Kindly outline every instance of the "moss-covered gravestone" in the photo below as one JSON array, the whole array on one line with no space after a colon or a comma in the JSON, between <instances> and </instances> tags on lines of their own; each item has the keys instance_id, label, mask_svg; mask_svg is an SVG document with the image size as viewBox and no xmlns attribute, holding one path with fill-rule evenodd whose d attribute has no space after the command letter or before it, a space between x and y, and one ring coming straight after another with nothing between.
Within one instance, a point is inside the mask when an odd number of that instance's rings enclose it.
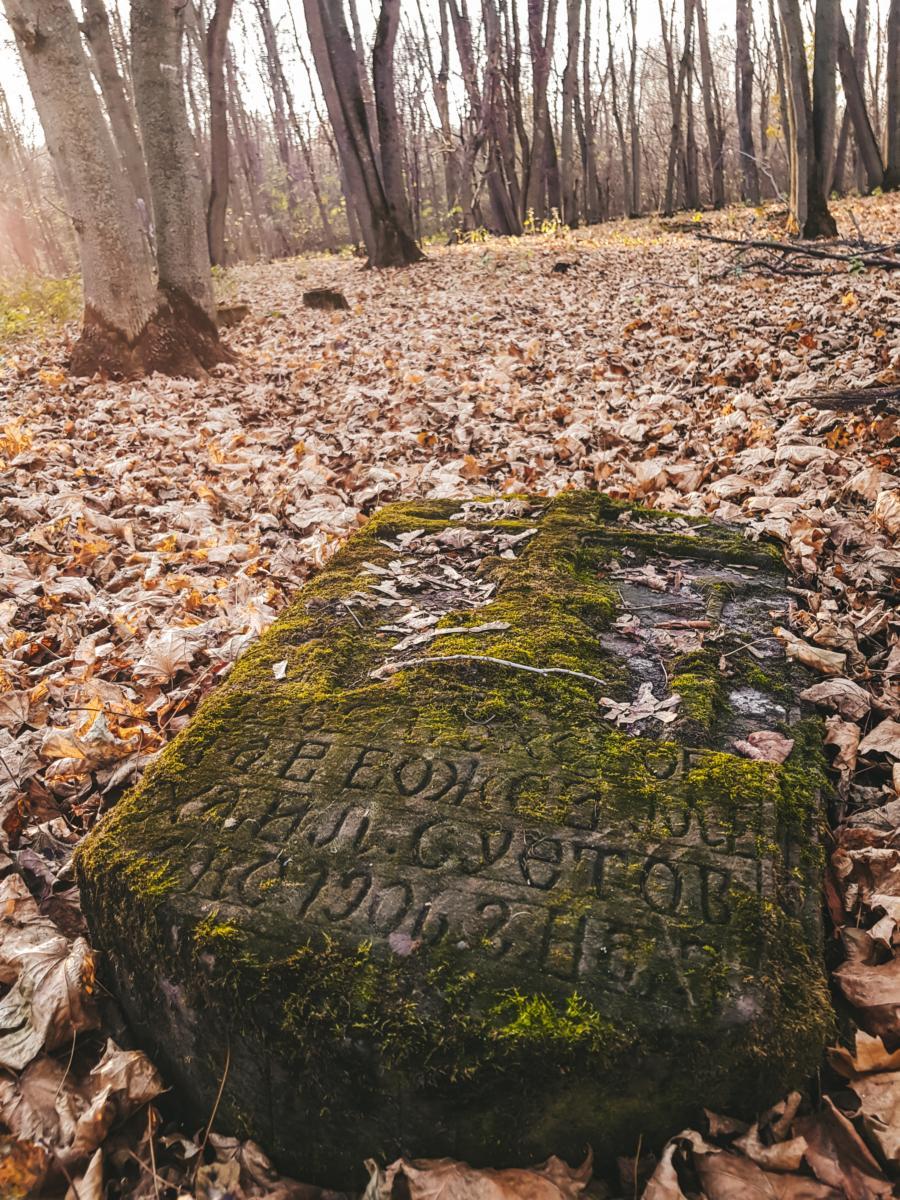
<instances>
[{"instance_id":1,"label":"moss-covered gravestone","mask_svg":"<svg viewBox=\"0 0 900 1200\"><path fill-rule=\"evenodd\" d=\"M208 1117L224 1075L219 1125L262 1141L284 1169L334 1186L357 1181L364 1156L450 1154L480 1163L527 1162L552 1152L577 1156L590 1142L601 1161L674 1132L702 1106L746 1113L772 1100L814 1068L828 1029L829 1009L820 961L818 799L821 770L818 731L801 720L773 626L783 620L787 601L777 553L712 524L614 505L595 495L567 494L556 500L410 503L384 509L311 582L131 794L100 825L78 858L89 925L132 1024L200 1123ZM760 730L786 731L796 744L784 764L739 757L733 744Z\"/></svg>"}]
</instances>

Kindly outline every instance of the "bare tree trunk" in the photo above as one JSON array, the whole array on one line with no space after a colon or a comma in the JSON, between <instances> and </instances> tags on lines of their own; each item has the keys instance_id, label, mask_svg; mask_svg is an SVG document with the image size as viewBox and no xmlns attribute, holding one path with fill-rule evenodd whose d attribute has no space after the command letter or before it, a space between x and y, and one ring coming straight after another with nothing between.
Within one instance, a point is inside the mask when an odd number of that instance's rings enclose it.
<instances>
[{"instance_id":1,"label":"bare tree trunk","mask_svg":"<svg viewBox=\"0 0 900 1200\"><path fill-rule=\"evenodd\" d=\"M71 369L78 376L103 371L110 375L133 377L156 369L175 374L203 372L195 337L154 282L146 244L137 219L134 193L127 175L118 168L116 150L100 106L80 42L78 26L68 0L2 0L17 42L61 188L73 217L81 258L85 300L83 332L73 351Z\"/></svg>"},{"instance_id":2,"label":"bare tree trunk","mask_svg":"<svg viewBox=\"0 0 900 1200\"><path fill-rule=\"evenodd\" d=\"M808 238L836 236L836 224L828 209L828 188L833 157L836 119L836 86L838 34L840 15L840 0L816 0L813 76L812 111L812 155L810 161L810 183L808 193L808 214L803 230L804 236Z\"/></svg>"},{"instance_id":3,"label":"bare tree trunk","mask_svg":"<svg viewBox=\"0 0 900 1200\"><path fill-rule=\"evenodd\" d=\"M161 289L188 313L199 331L209 333L214 330L215 312L202 190L186 108L181 67L182 18L180 10L153 0L131 0L132 58L136 101L150 174L156 231L159 280Z\"/></svg>"},{"instance_id":4,"label":"bare tree trunk","mask_svg":"<svg viewBox=\"0 0 900 1200\"><path fill-rule=\"evenodd\" d=\"M562 220L572 228L578 224L577 188L575 146L575 107L578 90L578 69L581 9L581 0L567 0L567 55L563 79L563 108L561 138L561 170Z\"/></svg>"},{"instance_id":5,"label":"bare tree trunk","mask_svg":"<svg viewBox=\"0 0 900 1200\"><path fill-rule=\"evenodd\" d=\"M890 5L887 23L887 65L886 69L887 107L887 125L886 168L884 186L890 189L900 189L900 0L890 0Z\"/></svg>"},{"instance_id":6,"label":"bare tree trunk","mask_svg":"<svg viewBox=\"0 0 900 1200\"><path fill-rule=\"evenodd\" d=\"M402 149L403 142L397 110L394 65L394 50L400 15L400 0L382 0L373 49L373 84L380 149L381 176L386 198L395 221L410 239L414 239L412 216L403 170Z\"/></svg>"},{"instance_id":7,"label":"bare tree trunk","mask_svg":"<svg viewBox=\"0 0 900 1200\"><path fill-rule=\"evenodd\" d=\"M642 209L640 128L638 111L637 86L638 47L637 40L637 0L628 0L628 14L630 26L630 36L629 40L630 56L628 82L628 116L631 160L631 195L628 208L628 215L632 217L640 216Z\"/></svg>"},{"instance_id":8,"label":"bare tree trunk","mask_svg":"<svg viewBox=\"0 0 900 1200\"><path fill-rule=\"evenodd\" d=\"M700 209L700 190L698 160L698 150L695 132L693 85L695 70L693 44L693 16L694 0L685 0L684 13L684 25L685 101L686 126L685 139L684 186L686 208L693 209Z\"/></svg>"},{"instance_id":9,"label":"bare tree trunk","mask_svg":"<svg viewBox=\"0 0 900 1200\"><path fill-rule=\"evenodd\" d=\"M865 170L869 190L882 186L884 181L884 167L879 148L870 123L862 86L857 70L855 58L843 14L839 11L837 16L838 28L837 33L838 39L837 54L846 105L846 114L852 124L857 146Z\"/></svg>"},{"instance_id":10,"label":"bare tree trunk","mask_svg":"<svg viewBox=\"0 0 900 1200\"><path fill-rule=\"evenodd\" d=\"M701 65L702 94L710 160L712 202L715 209L723 209L726 203L724 161L724 124L712 61L707 20L703 0L696 0L696 12Z\"/></svg>"},{"instance_id":11,"label":"bare tree trunk","mask_svg":"<svg viewBox=\"0 0 900 1200\"><path fill-rule=\"evenodd\" d=\"M84 21L81 28L90 48L96 74L101 90L113 135L136 196L144 202L149 213L150 195L149 182L142 148L137 135L111 35L109 17L104 0L83 0Z\"/></svg>"},{"instance_id":12,"label":"bare tree trunk","mask_svg":"<svg viewBox=\"0 0 900 1200\"><path fill-rule=\"evenodd\" d=\"M609 56L608 70L611 92L611 107L622 165L623 187L623 204L626 214L631 215L630 208L633 193L631 175L631 159L626 147L625 131L618 94L618 79L616 67L616 47L612 29L611 16L612 0L607 0L606 7L607 40Z\"/></svg>"},{"instance_id":13,"label":"bare tree trunk","mask_svg":"<svg viewBox=\"0 0 900 1200\"><path fill-rule=\"evenodd\" d=\"M277 38L268 0L254 0L265 47L265 64L269 83L278 154L284 172L289 212L293 212L298 202L291 149Z\"/></svg>"},{"instance_id":14,"label":"bare tree trunk","mask_svg":"<svg viewBox=\"0 0 900 1200\"><path fill-rule=\"evenodd\" d=\"M739 151L741 162L742 198L757 206L760 202L760 183L753 136L753 96L754 70L751 49L751 35L752 13L751 0L737 0L736 13L736 104L738 128Z\"/></svg>"},{"instance_id":15,"label":"bare tree trunk","mask_svg":"<svg viewBox=\"0 0 900 1200\"><path fill-rule=\"evenodd\" d=\"M546 135L549 124L548 93L550 66L552 61L557 5L557 0L548 0L545 15L545 0L527 0L529 44L531 53L533 86L532 99L532 137L526 196L526 204L536 220L544 218L547 192L546 165Z\"/></svg>"},{"instance_id":16,"label":"bare tree trunk","mask_svg":"<svg viewBox=\"0 0 900 1200\"><path fill-rule=\"evenodd\" d=\"M4 7L13 31L62 192L73 219L81 258L85 298L84 329L73 355L73 371L88 374L112 364L114 374L122 373L120 364L158 310L158 299L147 251L135 211L135 196L129 178L119 169L117 153L102 113L81 48L78 28L68 0L4 0Z\"/></svg>"},{"instance_id":17,"label":"bare tree trunk","mask_svg":"<svg viewBox=\"0 0 900 1200\"><path fill-rule=\"evenodd\" d=\"M601 220L601 214L597 170L596 145L596 128L594 119L591 70L591 51L592 47L591 28L591 1L587 0L584 9L584 31L582 61L582 95L581 99L583 130L582 162L583 166L585 216L588 223L593 224Z\"/></svg>"},{"instance_id":18,"label":"bare tree trunk","mask_svg":"<svg viewBox=\"0 0 900 1200\"><path fill-rule=\"evenodd\" d=\"M229 27L235 0L215 0L215 7L207 31L207 70L210 110L210 185L207 224L209 254L212 265L222 265L225 261L225 233L230 170L229 152L228 111L225 72L225 59Z\"/></svg>"},{"instance_id":19,"label":"bare tree trunk","mask_svg":"<svg viewBox=\"0 0 900 1200\"><path fill-rule=\"evenodd\" d=\"M308 32L313 55L346 179L350 199L354 205L372 266L379 267L410 265L424 256L413 239L400 225L392 212L383 188L368 123L354 50L339 0L304 0Z\"/></svg>"},{"instance_id":20,"label":"bare tree trunk","mask_svg":"<svg viewBox=\"0 0 900 1200\"><path fill-rule=\"evenodd\" d=\"M813 95L810 89L799 0L779 0L788 95L791 228L805 238L835 235L837 228L828 210L825 190L826 174L831 157L834 127L837 0L817 0Z\"/></svg>"}]
</instances>

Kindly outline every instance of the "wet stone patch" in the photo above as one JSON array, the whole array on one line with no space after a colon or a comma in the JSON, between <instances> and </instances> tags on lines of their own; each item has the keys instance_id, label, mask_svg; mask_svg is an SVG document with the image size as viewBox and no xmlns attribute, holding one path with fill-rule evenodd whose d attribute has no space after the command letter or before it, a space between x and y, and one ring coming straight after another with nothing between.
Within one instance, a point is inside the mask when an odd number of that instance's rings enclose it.
<instances>
[{"instance_id":1,"label":"wet stone patch","mask_svg":"<svg viewBox=\"0 0 900 1200\"><path fill-rule=\"evenodd\" d=\"M365 1157L402 1151L500 1164L594 1147L601 1163L687 1123L698 1101L746 1112L801 1081L816 1064L831 1019L820 960L820 734L793 698L808 681L787 664L771 628L788 620L789 595L776 553L723 527L613 504L596 495L568 494L558 498L402 504L382 510L303 591L131 794L101 824L79 856L79 874L91 929L135 1034L159 1057L200 1120L209 1111L225 1071L220 1123L261 1141L285 1167L312 1181L351 1186ZM783 763L742 758L737 745L765 730L794 743Z\"/></svg>"}]
</instances>

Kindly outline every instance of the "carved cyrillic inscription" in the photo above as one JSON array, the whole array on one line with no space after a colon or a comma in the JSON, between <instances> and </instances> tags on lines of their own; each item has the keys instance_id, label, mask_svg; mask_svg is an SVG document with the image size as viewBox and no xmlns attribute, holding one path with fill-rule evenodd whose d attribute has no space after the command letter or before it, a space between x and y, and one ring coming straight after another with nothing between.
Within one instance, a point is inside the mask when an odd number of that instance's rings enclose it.
<instances>
[{"instance_id":1,"label":"carved cyrillic inscription","mask_svg":"<svg viewBox=\"0 0 900 1200\"><path fill-rule=\"evenodd\" d=\"M610 781L582 761L572 768L563 738L551 747L556 758L547 763L547 745L507 754L501 769L495 756L376 744L353 744L320 729L292 747L259 739L231 761L231 779L176 806L178 822L215 824L218 850L197 852L185 889L202 901L253 908L264 904L300 921L377 940L400 934L412 945L449 945L476 950L489 958L571 983L600 971L609 988L631 988L639 965L629 961L636 936L653 941L663 958L689 954L689 948L657 936L667 922L701 945L696 931L726 926L731 918L729 895L733 886L759 891L764 877L757 847L769 814L738 806L726 828L680 784L704 753L648 742L646 768L653 780L673 781L670 788L654 790L655 806L618 811L603 801ZM528 822L522 799L543 795L554 819Z\"/></svg>"}]
</instances>

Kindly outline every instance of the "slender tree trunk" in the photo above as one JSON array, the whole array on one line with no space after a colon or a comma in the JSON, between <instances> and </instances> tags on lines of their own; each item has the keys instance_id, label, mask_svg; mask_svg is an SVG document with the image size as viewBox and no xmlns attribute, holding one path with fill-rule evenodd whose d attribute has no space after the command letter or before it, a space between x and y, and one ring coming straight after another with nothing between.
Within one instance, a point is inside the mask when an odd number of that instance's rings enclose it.
<instances>
[{"instance_id":1,"label":"slender tree trunk","mask_svg":"<svg viewBox=\"0 0 900 1200\"><path fill-rule=\"evenodd\" d=\"M712 61L707 20L703 0L696 0L696 12L701 65L701 83L710 162L712 203L715 209L724 208L726 202L724 160L724 125Z\"/></svg>"},{"instance_id":2,"label":"slender tree trunk","mask_svg":"<svg viewBox=\"0 0 900 1200\"><path fill-rule=\"evenodd\" d=\"M900 189L900 0L890 0L890 4L887 23L887 63L886 72L887 106L886 170L884 184L887 189Z\"/></svg>"},{"instance_id":3,"label":"slender tree trunk","mask_svg":"<svg viewBox=\"0 0 900 1200\"><path fill-rule=\"evenodd\" d=\"M90 47L96 75L100 86L113 135L136 196L141 199L149 211L150 191L143 151L137 135L111 35L109 17L104 0L83 0L84 21L81 27Z\"/></svg>"},{"instance_id":4,"label":"slender tree trunk","mask_svg":"<svg viewBox=\"0 0 900 1200\"><path fill-rule=\"evenodd\" d=\"M544 217L547 192L547 168L546 135L549 124L548 93L550 66L552 61L557 5L557 0L548 0L545 13L545 0L527 0L529 42L531 54L533 87L532 102L532 138L526 197L526 205L538 222Z\"/></svg>"},{"instance_id":5,"label":"slender tree trunk","mask_svg":"<svg viewBox=\"0 0 900 1200\"><path fill-rule=\"evenodd\" d=\"M567 0L567 55L563 79L563 110L561 136L561 168L562 220L571 227L578 225L579 213L577 199L577 175L575 151L575 107L578 91L578 72L581 8L581 0Z\"/></svg>"},{"instance_id":6,"label":"slender tree trunk","mask_svg":"<svg viewBox=\"0 0 900 1200\"><path fill-rule=\"evenodd\" d=\"M348 187L348 197L354 205L372 266L380 267L408 265L423 258L421 250L396 219L386 197L377 164L353 46L339 0L303 0L310 43Z\"/></svg>"},{"instance_id":7,"label":"slender tree trunk","mask_svg":"<svg viewBox=\"0 0 900 1200\"><path fill-rule=\"evenodd\" d=\"M807 238L836 236L837 227L828 209L828 189L833 158L836 120L836 87L838 32L840 17L840 0L816 0L813 75L811 156L809 165L808 216L802 231Z\"/></svg>"},{"instance_id":8,"label":"slender tree trunk","mask_svg":"<svg viewBox=\"0 0 900 1200\"><path fill-rule=\"evenodd\" d=\"M225 59L229 27L235 0L215 0L215 7L207 31L207 70L210 110L210 182L207 227L209 254L212 265L222 265L225 261L225 234L230 172L229 153L228 108L225 74Z\"/></svg>"},{"instance_id":9,"label":"slender tree trunk","mask_svg":"<svg viewBox=\"0 0 900 1200\"><path fill-rule=\"evenodd\" d=\"M760 204L760 182L753 135L753 99L754 69L751 51L751 36L752 14L751 0L737 0L736 11L736 102L739 150L741 162L742 198L755 205Z\"/></svg>"},{"instance_id":10,"label":"slender tree trunk","mask_svg":"<svg viewBox=\"0 0 900 1200\"><path fill-rule=\"evenodd\" d=\"M884 184L884 167L879 149L869 118L861 82L857 72L854 54L843 14L838 11L838 37L837 54L846 105L846 115L852 125L860 158L864 165L869 191Z\"/></svg>"},{"instance_id":11,"label":"slender tree trunk","mask_svg":"<svg viewBox=\"0 0 900 1200\"><path fill-rule=\"evenodd\" d=\"M591 60L592 41L591 30L591 17L592 3L588 0L584 7L584 33L582 55L582 94L581 101L583 128L583 148L582 152L585 214L588 224L597 223L601 218L601 211L597 172L596 141L596 130L593 107L594 99L592 93Z\"/></svg>"},{"instance_id":12,"label":"slender tree trunk","mask_svg":"<svg viewBox=\"0 0 900 1200\"><path fill-rule=\"evenodd\" d=\"M412 216L403 169L403 141L397 109L394 64L394 50L400 15L400 0L382 0L373 49L373 86L380 150L381 177L387 202L394 219L410 240L414 240Z\"/></svg>"}]
</instances>

